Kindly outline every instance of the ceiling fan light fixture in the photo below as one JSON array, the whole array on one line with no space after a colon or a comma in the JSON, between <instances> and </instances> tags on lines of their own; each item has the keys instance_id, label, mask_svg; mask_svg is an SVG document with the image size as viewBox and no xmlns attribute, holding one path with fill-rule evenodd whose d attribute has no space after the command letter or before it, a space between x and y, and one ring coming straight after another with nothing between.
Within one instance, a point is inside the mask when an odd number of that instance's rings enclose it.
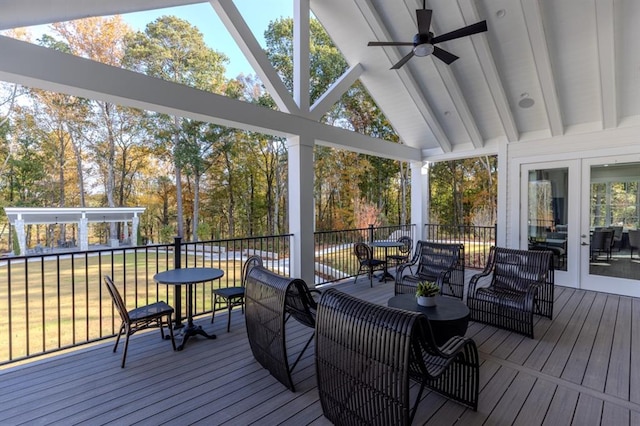
<instances>
[{"instance_id":1,"label":"ceiling fan light fixture","mask_svg":"<svg viewBox=\"0 0 640 426\"><path fill-rule=\"evenodd\" d=\"M422 57L427 56L433 53L434 49L433 45L429 43L422 43L424 44L419 44L415 46L413 50L416 57L417 56Z\"/></svg>"}]
</instances>

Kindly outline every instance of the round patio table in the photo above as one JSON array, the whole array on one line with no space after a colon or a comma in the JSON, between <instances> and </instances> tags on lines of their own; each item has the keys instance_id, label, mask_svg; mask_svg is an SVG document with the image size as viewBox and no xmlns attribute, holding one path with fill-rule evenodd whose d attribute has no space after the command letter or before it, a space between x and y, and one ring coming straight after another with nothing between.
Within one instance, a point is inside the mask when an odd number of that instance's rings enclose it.
<instances>
[{"instance_id":1,"label":"round patio table","mask_svg":"<svg viewBox=\"0 0 640 426\"><path fill-rule=\"evenodd\" d=\"M389 299L387 306L424 314L429 320L436 344L440 346L447 342L452 336L464 336L467 330L470 314L468 307L459 299L440 295L436 296L436 307L427 307L418 305L415 295L411 294L400 294Z\"/></svg>"},{"instance_id":2,"label":"round patio table","mask_svg":"<svg viewBox=\"0 0 640 426\"><path fill-rule=\"evenodd\" d=\"M225 274L221 269L214 268L194 267L192 268L182 268L164 271L154 275L154 279L157 283L172 285L176 286L176 296L180 291L178 287L183 285L187 285L187 303L188 321L187 326L182 329L182 343L176 348L181 351L190 337L198 335L211 339L215 339L216 335L206 333L201 326L195 326L193 322L193 298L192 285L219 279ZM175 297L176 327L180 327L181 315L181 308L180 297Z\"/></svg>"}]
</instances>

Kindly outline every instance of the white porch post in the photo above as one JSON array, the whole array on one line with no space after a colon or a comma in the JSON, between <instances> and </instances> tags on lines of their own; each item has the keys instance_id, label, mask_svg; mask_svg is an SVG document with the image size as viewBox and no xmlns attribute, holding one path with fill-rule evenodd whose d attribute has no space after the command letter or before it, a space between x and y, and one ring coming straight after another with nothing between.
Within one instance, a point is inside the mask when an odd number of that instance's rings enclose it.
<instances>
[{"instance_id":1,"label":"white porch post","mask_svg":"<svg viewBox=\"0 0 640 426\"><path fill-rule=\"evenodd\" d=\"M314 174L314 161L313 157L314 139L307 135L288 138L288 164L289 180L288 184L289 216L289 231L293 236L293 244L291 248L290 273L292 277L300 277L311 287L315 285L314 246L314 200L313 196Z\"/></svg>"},{"instance_id":2,"label":"white porch post","mask_svg":"<svg viewBox=\"0 0 640 426\"><path fill-rule=\"evenodd\" d=\"M27 247L26 246L26 236L24 220L20 217L14 221L14 225L16 232L17 237L20 251L20 255L25 255Z\"/></svg>"},{"instance_id":3,"label":"white porch post","mask_svg":"<svg viewBox=\"0 0 640 426\"><path fill-rule=\"evenodd\" d=\"M78 236L79 240L80 250L84 251L88 250L88 220L85 213L83 212L79 222Z\"/></svg>"},{"instance_id":4,"label":"white porch post","mask_svg":"<svg viewBox=\"0 0 640 426\"><path fill-rule=\"evenodd\" d=\"M139 221L139 217L135 213L132 219L132 234L131 238L132 238L131 242L133 246L137 246L138 244L138 235Z\"/></svg>"},{"instance_id":5,"label":"white porch post","mask_svg":"<svg viewBox=\"0 0 640 426\"><path fill-rule=\"evenodd\" d=\"M429 193L428 164L423 166L423 162L410 162L411 174L411 223L416 224L415 235L415 241L424 239L424 226L429 220L428 214L429 210Z\"/></svg>"},{"instance_id":6,"label":"white porch post","mask_svg":"<svg viewBox=\"0 0 640 426\"><path fill-rule=\"evenodd\" d=\"M497 225L496 246L509 247L518 247L518 244L510 245L507 244L508 226L508 216L507 212L508 208L507 200L508 190L508 184L510 177L515 175L509 172L509 161L508 157L509 151L507 141L501 141L498 146L498 157L497 155L498 165L497 212ZM512 212L509 213L517 216L520 212ZM512 241L515 241L520 237L516 235ZM519 191L516 191L513 196L518 196ZM518 180L517 185L520 185Z\"/></svg>"}]
</instances>

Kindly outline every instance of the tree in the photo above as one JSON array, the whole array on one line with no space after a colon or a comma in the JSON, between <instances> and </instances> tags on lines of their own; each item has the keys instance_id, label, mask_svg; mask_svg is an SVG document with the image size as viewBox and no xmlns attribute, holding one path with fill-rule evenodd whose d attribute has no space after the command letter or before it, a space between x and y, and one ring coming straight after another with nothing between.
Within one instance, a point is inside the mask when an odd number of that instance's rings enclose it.
<instances>
[{"instance_id":1,"label":"tree","mask_svg":"<svg viewBox=\"0 0 640 426\"><path fill-rule=\"evenodd\" d=\"M183 84L203 90L213 91L220 87L224 81L224 63L228 60L225 56L206 46L203 36L198 29L186 21L173 16L162 16L146 26L145 32L137 32L126 37L125 66L148 75ZM165 124L159 126L166 132L171 122L173 128L171 140L174 146L171 152L174 164L177 195L178 235L184 237L184 215L182 185L182 171L185 165L200 161L190 155L196 151L188 147L182 148L184 136L189 133L189 121L179 117L170 118L165 115L160 114L155 116L156 120ZM199 143L199 138L192 138L192 142ZM162 140L167 140L165 134Z\"/></svg>"}]
</instances>

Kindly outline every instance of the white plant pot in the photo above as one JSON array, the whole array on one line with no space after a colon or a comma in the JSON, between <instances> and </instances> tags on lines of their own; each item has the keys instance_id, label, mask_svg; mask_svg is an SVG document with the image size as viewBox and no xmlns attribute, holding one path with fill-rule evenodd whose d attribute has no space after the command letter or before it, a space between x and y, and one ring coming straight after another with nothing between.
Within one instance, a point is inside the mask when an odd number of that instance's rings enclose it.
<instances>
[{"instance_id":1,"label":"white plant pot","mask_svg":"<svg viewBox=\"0 0 640 426\"><path fill-rule=\"evenodd\" d=\"M436 306L436 297L434 296L428 297L422 296L418 296L417 299L417 303L422 306L428 307L432 307Z\"/></svg>"}]
</instances>

